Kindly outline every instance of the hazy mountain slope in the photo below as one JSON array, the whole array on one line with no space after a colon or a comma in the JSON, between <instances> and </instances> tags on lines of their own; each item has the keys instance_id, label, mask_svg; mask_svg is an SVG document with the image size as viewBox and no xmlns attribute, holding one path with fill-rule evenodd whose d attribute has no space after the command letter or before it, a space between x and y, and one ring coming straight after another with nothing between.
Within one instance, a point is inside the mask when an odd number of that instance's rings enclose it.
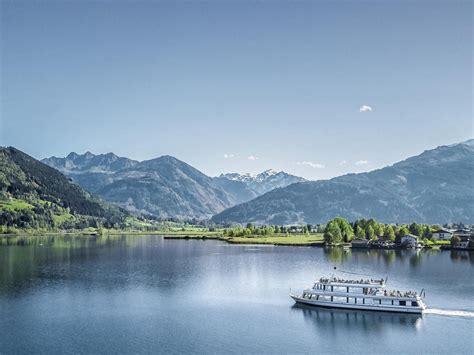
<instances>
[{"instance_id":1,"label":"hazy mountain slope","mask_svg":"<svg viewBox=\"0 0 474 355\"><path fill-rule=\"evenodd\" d=\"M256 197L260 195L254 190L248 186L245 182L236 180L230 180L225 177L221 176L212 178L215 185L227 193L227 194L232 206L238 204L249 201Z\"/></svg>"},{"instance_id":2,"label":"hazy mountain slope","mask_svg":"<svg viewBox=\"0 0 474 355\"><path fill-rule=\"evenodd\" d=\"M184 162L170 156L164 156L159 158L141 162L128 169L123 169L113 174L111 183L101 188L97 191L99 195L132 211L143 213L149 213L163 217L188 218L194 217L198 218L207 217L232 205L228 195L222 190L215 186L212 179Z\"/></svg>"},{"instance_id":3,"label":"hazy mountain slope","mask_svg":"<svg viewBox=\"0 0 474 355\"><path fill-rule=\"evenodd\" d=\"M105 218L120 218L126 216L126 213L114 206L109 205L92 196L58 171L48 166L20 151L12 147L0 148L0 192L2 192L1 198L5 204L12 198L36 205L43 205L48 202L61 208L68 208L72 214Z\"/></svg>"},{"instance_id":4,"label":"hazy mountain slope","mask_svg":"<svg viewBox=\"0 0 474 355\"><path fill-rule=\"evenodd\" d=\"M362 174L351 174L324 181L297 183L284 188L274 190L249 202L230 208L213 217L214 221L221 222L290 223L302 222L315 223L323 223L337 215L353 220L359 218L375 218L384 222L406 222L413 221L433 223L456 222L474 222L474 148L473 139L459 144L439 147L385 168Z\"/></svg>"}]
</instances>

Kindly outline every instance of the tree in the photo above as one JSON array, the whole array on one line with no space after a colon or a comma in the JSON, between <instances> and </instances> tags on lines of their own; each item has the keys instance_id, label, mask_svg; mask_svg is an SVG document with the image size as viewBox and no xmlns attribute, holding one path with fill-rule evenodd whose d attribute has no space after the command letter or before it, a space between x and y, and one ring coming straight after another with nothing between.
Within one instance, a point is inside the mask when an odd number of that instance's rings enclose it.
<instances>
[{"instance_id":1,"label":"tree","mask_svg":"<svg viewBox=\"0 0 474 355\"><path fill-rule=\"evenodd\" d=\"M324 239L327 244L336 244L341 242L342 240L342 235L341 230L338 224L334 221L330 221L327 225L324 234Z\"/></svg>"},{"instance_id":2,"label":"tree","mask_svg":"<svg viewBox=\"0 0 474 355\"><path fill-rule=\"evenodd\" d=\"M388 240L393 242L394 240L395 242L395 234L394 227L390 225L386 225L384 231L384 239L388 241Z\"/></svg>"},{"instance_id":3,"label":"tree","mask_svg":"<svg viewBox=\"0 0 474 355\"><path fill-rule=\"evenodd\" d=\"M399 231L399 237L402 237L410 233L410 232L407 226L405 225L401 227Z\"/></svg>"},{"instance_id":4,"label":"tree","mask_svg":"<svg viewBox=\"0 0 474 355\"><path fill-rule=\"evenodd\" d=\"M350 224L346 219L340 217L336 217L333 221L338 225L341 231L342 239L343 237L344 242L349 242L353 239L354 235L354 232L351 225Z\"/></svg>"},{"instance_id":5,"label":"tree","mask_svg":"<svg viewBox=\"0 0 474 355\"><path fill-rule=\"evenodd\" d=\"M430 227L427 225L426 225L423 232L423 238L427 238L428 239L432 237L430 236L432 236Z\"/></svg>"},{"instance_id":6,"label":"tree","mask_svg":"<svg viewBox=\"0 0 474 355\"><path fill-rule=\"evenodd\" d=\"M375 235L375 233L373 227L370 225L369 224L366 230L367 239L372 240L370 239L374 239Z\"/></svg>"},{"instance_id":7,"label":"tree","mask_svg":"<svg viewBox=\"0 0 474 355\"><path fill-rule=\"evenodd\" d=\"M356 239L365 239L366 235L364 230L361 226L357 225L356 227L356 231L355 236L356 234Z\"/></svg>"},{"instance_id":8,"label":"tree","mask_svg":"<svg viewBox=\"0 0 474 355\"><path fill-rule=\"evenodd\" d=\"M456 235L452 236L450 242L452 247L455 247L459 245L461 241L460 237Z\"/></svg>"},{"instance_id":9,"label":"tree","mask_svg":"<svg viewBox=\"0 0 474 355\"><path fill-rule=\"evenodd\" d=\"M409 230L411 234L421 237L423 234L423 226L414 222L409 226Z\"/></svg>"},{"instance_id":10,"label":"tree","mask_svg":"<svg viewBox=\"0 0 474 355\"><path fill-rule=\"evenodd\" d=\"M375 224L374 228L374 232L376 237L379 237L383 236L384 232L384 229L382 224L377 224L379 223Z\"/></svg>"}]
</instances>

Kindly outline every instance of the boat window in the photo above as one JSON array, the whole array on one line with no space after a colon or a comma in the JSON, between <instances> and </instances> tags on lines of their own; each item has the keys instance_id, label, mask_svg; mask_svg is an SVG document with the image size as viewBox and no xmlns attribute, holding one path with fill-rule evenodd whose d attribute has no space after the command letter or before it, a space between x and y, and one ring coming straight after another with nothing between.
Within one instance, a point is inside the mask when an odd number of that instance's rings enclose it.
<instances>
[{"instance_id":1,"label":"boat window","mask_svg":"<svg viewBox=\"0 0 474 355\"><path fill-rule=\"evenodd\" d=\"M419 306L418 303L419 302L413 301L412 300L411 305L414 307L418 307Z\"/></svg>"},{"instance_id":2,"label":"boat window","mask_svg":"<svg viewBox=\"0 0 474 355\"><path fill-rule=\"evenodd\" d=\"M399 301L399 305L402 306L406 306L406 301Z\"/></svg>"}]
</instances>

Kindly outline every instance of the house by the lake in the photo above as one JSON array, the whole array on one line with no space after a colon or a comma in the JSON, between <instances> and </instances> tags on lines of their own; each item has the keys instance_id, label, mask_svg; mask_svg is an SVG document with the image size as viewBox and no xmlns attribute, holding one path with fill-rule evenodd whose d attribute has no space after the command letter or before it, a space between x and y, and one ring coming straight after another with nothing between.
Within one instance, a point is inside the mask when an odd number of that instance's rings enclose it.
<instances>
[{"instance_id":1,"label":"house by the lake","mask_svg":"<svg viewBox=\"0 0 474 355\"><path fill-rule=\"evenodd\" d=\"M418 246L418 237L412 234L407 234L403 236L402 236L400 240L401 245L402 245L409 248L414 248Z\"/></svg>"},{"instance_id":2,"label":"house by the lake","mask_svg":"<svg viewBox=\"0 0 474 355\"><path fill-rule=\"evenodd\" d=\"M452 236L453 232L449 230L444 228L441 228L432 233L432 239L437 240L450 240Z\"/></svg>"},{"instance_id":3,"label":"house by the lake","mask_svg":"<svg viewBox=\"0 0 474 355\"><path fill-rule=\"evenodd\" d=\"M472 235L471 231L468 229L460 229L453 231L452 237L456 236L459 237L460 241L456 246L457 248L466 249L469 247L470 242Z\"/></svg>"}]
</instances>

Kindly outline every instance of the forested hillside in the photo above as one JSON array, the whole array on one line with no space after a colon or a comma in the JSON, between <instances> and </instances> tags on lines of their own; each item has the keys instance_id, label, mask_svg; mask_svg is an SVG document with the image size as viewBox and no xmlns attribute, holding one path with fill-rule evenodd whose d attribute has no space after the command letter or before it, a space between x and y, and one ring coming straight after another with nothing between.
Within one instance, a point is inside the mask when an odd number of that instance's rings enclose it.
<instances>
[{"instance_id":1,"label":"forested hillside","mask_svg":"<svg viewBox=\"0 0 474 355\"><path fill-rule=\"evenodd\" d=\"M0 225L2 229L11 228L43 228L47 229L62 228L83 228L100 224L107 226L119 225L124 222L127 213L123 210L107 204L92 196L61 173L13 147L0 148Z\"/></svg>"}]
</instances>

